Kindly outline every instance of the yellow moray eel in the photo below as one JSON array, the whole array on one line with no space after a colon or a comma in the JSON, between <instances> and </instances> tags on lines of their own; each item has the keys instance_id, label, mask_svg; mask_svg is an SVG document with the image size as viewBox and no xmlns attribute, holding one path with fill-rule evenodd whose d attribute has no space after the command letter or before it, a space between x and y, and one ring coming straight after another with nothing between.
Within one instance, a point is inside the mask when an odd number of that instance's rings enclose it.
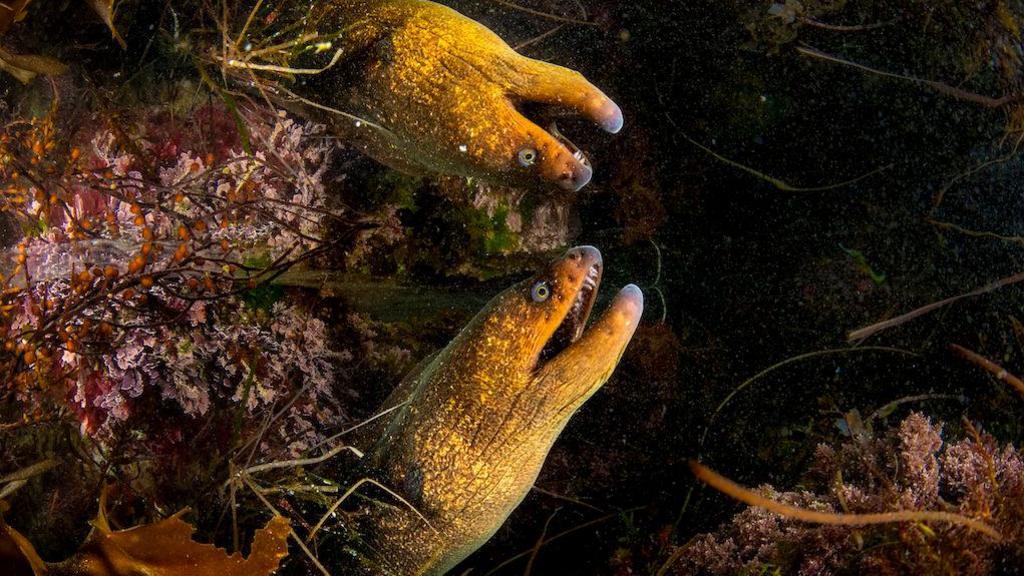
<instances>
[{"instance_id":1,"label":"yellow moray eel","mask_svg":"<svg viewBox=\"0 0 1024 576\"><path fill-rule=\"evenodd\" d=\"M358 540L351 546L363 573L395 576L443 574L489 539L530 490L550 449L573 413L609 378L639 322L643 307L643 294L634 284L622 288L600 320L585 328L601 279L602 261L598 249L586 246L572 249L540 273L495 297L447 347L411 374L385 402L385 407L400 406L380 432L357 477L371 478L392 491L354 514Z\"/></svg>"},{"instance_id":2,"label":"yellow moray eel","mask_svg":"<svg viewBox=\"0 0 1024 576\"><path fill-rule=\"evenodd\" d=\"M318 3L310 12L291 16L305 22L305 37L317 39L293 48L285 61L296 79L278 94L290 108L329 124L333 132L357 144L367 155L406 173L441 172L523 187L576 191L591 181L592 169L585 155L554 129L544 130L523 114L527 108L582 115L613 134L623 127L623 114L616 104L577 72L520 55L488 28L450 8L425 0L336 0ZM249 59L232 62L243 69Z\"/></svg>"}]
</instances>

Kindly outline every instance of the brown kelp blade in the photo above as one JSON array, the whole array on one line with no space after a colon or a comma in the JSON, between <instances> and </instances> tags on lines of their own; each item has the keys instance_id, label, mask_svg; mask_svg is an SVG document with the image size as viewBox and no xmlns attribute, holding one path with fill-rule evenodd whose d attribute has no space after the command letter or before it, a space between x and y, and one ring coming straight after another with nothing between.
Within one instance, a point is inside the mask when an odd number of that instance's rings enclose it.
<instances>
[{"instance_id":1,"label":"brown kelp blade","mask_svg":"<svg viewBox=\"0 0 1024 576\"><path fill-rule=\"evenodd\" d=\"M8 30L12 24L23 18L25 13L25 9L30 0L8 0L5 2L0 3L0 35Z\"/></svg>"},{"instance_id":2,"label":"brown kelp blade","mask_svg":"<svg viewBox=\"0 0 1024 576\"><path fill-rule=\"evenodd\" d=\"M941 522L962 526L981 533L998 542L1003 540L1002 534L989 524L977 519L946 511L916 510L899 510L877 513L836 513L802 508L775 501L743 487L692 459L689 463L691 470L698 479L719 491L749 505L761 508L790 519L811 523L850 526L859 526L906 522Z\"/></svg>"},{"instance_id":3,"label":"brown kelp blade","mask_svg":"<svg viewBox=\"0 0 1024 576\"><path fill-rule=\"evenodd\" d=\"M113 37L123 49L127 49L127 44L119 33L114 23L114 0L85 0L100 17L110 30Z\"/></svg>"},{"instance_id":4,"label":"brown kelp blade","mask_svg":"<svg viewBox=\"0 0 1024 576\"><path fill-rule=\"evenodd\" d=\"M33 546L18 532L6 525L0 513L0 565L10 570L10 576L40 576L47 573L45 564L36 552ZM5 503L0 502L0 507Z\"/></svg>"},{"instance_id":5,"label":"brown kelp blade","mask_svg":"<svg viewBox=\"0 0 1024 576\"><path fill-rule=\"evenodd\" d=\"M26 84L30 82L38 75L55 76L64 73L66 66L60 62L50 57L37 55L24 55L14 54L0 47L0 70L9 73L21 82Z\"/></svg>"},{"instance_id":6,"label":"brown kelp blade","mask_svg":"<svg viewBox=\"0 0 1024 576\"><path fill-rule=\"evenodd\" d=\"M181 519L182 512L156 523L118 531L109 530L102 506L92 531L78 552L71 558L59 563L44 563L29 542L0 518L0 566L13 566L12 576L132 576L143 574L150 576L268 576L278 568L280 562L287 554L287 539L291 531L289 522L281 516L275 516L255 535L249 556L244 558L240 552L230 554L212 545L195 542L191 537L196 528Z\"/></svg>"},{"instance_id":7,"label":"brown kelp blade","mask_svg":"<svg viewBox=\"0 0 1024 576\"><path fill-rule=\"evenodd\" d=\"M14 54L0 47L0 71L8 73L24 84L30 83L38 74L53 76L61 74L67 69L64 65L54 58L42 55L26 55ZM9 0L0 2L0 37L15 23L24 18L29 0Z\"/></svg>"}]
</instances>

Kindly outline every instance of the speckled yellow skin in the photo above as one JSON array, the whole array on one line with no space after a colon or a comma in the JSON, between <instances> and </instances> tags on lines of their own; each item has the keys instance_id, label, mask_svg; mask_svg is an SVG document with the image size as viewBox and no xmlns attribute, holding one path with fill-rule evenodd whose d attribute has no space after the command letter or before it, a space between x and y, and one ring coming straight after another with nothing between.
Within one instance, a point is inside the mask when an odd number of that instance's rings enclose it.
<instances>
[{"instance_id":1,"label":"speckled yellow skin","mask_svg":"<svg viewBox=\"0 0 1024 576\"><path fill-rule=\"evenodd\" d=\"M380 436L362 472L386 485L414 505L427 522L396 501L371 505L359 529L364 539L355 547L369 573L393 575L443 574L490 538L532 487L549 449L571 416L610 376L638 323L643 306L642 294L634 285L623 288L607 311L577 340L548 361L538 360L541 351L565 316L580 287L587 270L601 258L596 248L576 247L537 276L500 294L442 351L419 372L406 380L391 396L384 406L403 405ZM539 280L546 280L553 290L547 302L534 302L530 288Z\"/></svg>"},{"instance_id":2,"label":"speckled yellow skin","mask_svg":"<svg viewBox=\"0 0 1024 576\"><path fill-rule=\"evenodd\" d=\"M517 108L526 103L555 106L585 116L611 132L618 132L623 122L619 107L577 72L520 55L489 29L445 6L424 0L393 0L371 1L337 0L323 4L309 15L307 33L335 34L329 48L304 46L289 63L295 67L326 70L318 74L299 76L293 91L323 107L306 107L305 113L325 121L337 133L357 143L369 155L402 171L451 173L505 184L576 191L591 179L591 167L556 138L526 118ZM520 154L525 150L536 151L534 162L526 164ZM366 122L329 112L328 107L363 118Z\"/></svg>"}]
</instances>

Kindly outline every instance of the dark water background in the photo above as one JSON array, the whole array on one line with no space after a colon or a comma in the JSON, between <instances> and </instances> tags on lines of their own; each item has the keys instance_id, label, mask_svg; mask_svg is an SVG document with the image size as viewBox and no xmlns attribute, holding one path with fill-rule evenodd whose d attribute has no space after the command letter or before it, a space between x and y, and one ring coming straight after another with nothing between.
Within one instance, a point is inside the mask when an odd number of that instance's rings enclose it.
<instances>
[{"instance_id":1,"label":"dark water background","mask_svg":"<svg viewBox=\"0 0 1024 576\"><path fill-rule=\"evenodd\" d=\"M612 552L649 547L657 531L673 525L682 542L699 530L713 528L733 505L694 486L685 461L697 455L743 484L791 485L807 466L817 442L841 436L836 421L853 408L866 415L895 399L921 395L954 396L910 403L890 417L894 423L911 408L950 422L951 436L962 414L1008 440L1021 438L1020 400L947 352L954 341L1012 366L1024 360L1009 319L1020 314L1020 291L1014 288L962 302L862 342L919 352L915 358L886 352L855 352L804 360L775 371L741 391L719 415L702 450L699 440L714 408L735 386L771 365L806 352L846 347L846 332L1016 273L1021 265L1019 242L966 236L930 225L928 217L1015 237L1021 230L1024 166L1012 146L1019 133L1005 137L1006 114L946 97L910 82L886 78L794 53L797 42L882 69L931 78L953 73L957 56L969 42L966 33L912 18L892 4L858 3L834 14L836 23L898 22L872 31L842 32L801 27L795 42L776 47L755 43L747 27L769 3L743 2L607 2L587 5L606 29L570 28L530 52L581 69L623 106L629 127L611 145L596 138L593 147L598 173L591 194L583 198L581 241L602 246L608 263L607 287L630 279L646 288L647 320L615 378L573 418L537 484L576 495L606 509L645 506L643 510L546 546L537 563L537 573L606 574ZM560 509L547 531L557 533L598 514L533 493L501 534L528 550L551 512ZM698 141L727 157L800 188L843 182L888 165L882 173L834 190L787 192L711 157L688 139ZM495 28L526 35L504 11L470 4L470 11ZM1007 155L1012 159L952 185L939 209L931 213L935 196L959 174L985 161ZM499 538L480 554L500 560L510 546ZM648 187L652 195L641 198L624 191L623 179ZM632 242L623 225L655 231ZM981 82L969 86L999 94L998 84ZM952 18L950 4L938 2L930 8Z\"/></svg>"},{"instance_id":2,"label":"dark water background","mask_svg":"<svg viewBox=\"0 0 1024 576\"><path fill-rule=\"evenodd\" d=\"M665 541L684 542L695 533L712 529L738 508L726 498L696 486L686 461L698 457L741 483L790 486L801 476L818 442L842 437L836 421L853 408L865 415L901 397L934 396L899 408L889 419L894 423L912 407L948 422L952 436L962 415L1006 441L1020 442L1023 401L947 351L951 342L967 346L1018 372L1024 371L1024 356L1010 319L1021 316L1021 290L1013 286L938 310L860 343L915 352L849 351L796 361L749 384L722 410L700 445L712 411L737 385L769 366L800 354L849 346L845 333L1021 271L1021 240L969 236L928 222L930 218L1012 237L1024 232L1024 162L1014 149L1013 114L941 94L919 83L874 74L796 52L801 44L896 73L935 79L997 96L1008 84L991 74L963 72L962 61L976 58L974 32L984 26L982 14L953 15L953 2L934 2L932 19L913 13L919 3L866 2L825 11L818 2L807 6L845 24L894 21L874 30L840 31L797 25L796 36L781 43L753 35L748 25L768 20L769 2L626 2L584 1L592 26L569 25L525 50L529 55L578 69L619 103L627 118L625 131L612 139L581 125L572 127L573 138L592 157L596 178L574 201L580 224L575 243L595 244L604 252L606 294L627 282L639 283L646 295L645 321L613 379L573 418L549 457L536 486L588 505L533 491L495 538L465 564L479 574L535 544L546 529L549 536L598 519L602 521L544 546L533 564L533 574L648 573ZM444 331L422 335L422 350L444 342L487 296L508 283L506 277L482 284L422 267L410 279L417 289L441 291L439 310L449 310ZM494 2L450 2L516 44L558 25ZM118 85L140 56L101 46L83 53L96 91ZM134 47L161 10L155 5L127 7L124 35ZM716 158L693 143L795 186L813 188L873 175L830 190L787 191ZM100 25L74 31L74 22L39 19L33 26L82 41L104 33ZM955 182L933 213L934 197L965 170L1007 154L1010 160ZM382 392L364 389L361 414L371 414ZM383 171L370 162L354 160L369 182ZM572 2L552 7L560 14L579 14ZM498 573L522 573L522 560Z\"/></svg>"}]
</instances>

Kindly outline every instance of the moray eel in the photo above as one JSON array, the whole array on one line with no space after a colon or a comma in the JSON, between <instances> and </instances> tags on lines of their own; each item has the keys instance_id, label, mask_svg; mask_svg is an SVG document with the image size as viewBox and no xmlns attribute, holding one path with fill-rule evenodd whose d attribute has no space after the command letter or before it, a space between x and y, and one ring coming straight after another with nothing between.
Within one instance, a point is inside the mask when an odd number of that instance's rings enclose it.
<instances>
[{"instance_id":1,"label":"moray eel","mask_svg":"<svg viewBox=\"0 0 1024 576\"><path fill-rule=\"evenodd\" d=\"M389 421L373 434L377 439L356 476L375 480L393 493L380 492L378 499L354 514L360 539L351 546L366 574L395 576L443 574L488 540L529 492L552 445L574 412L609 378L638 325L643 308L643 293L634 285L624 286L598 321L585 327L601 280L602 262L599 250L586 246L572 249L540 273L496 296L447 347L412 372L385 403L385 407L400 406Z\"/></svg>"},{"instance_id":2,"label":"moray eel","mask_svg":"<svg viewBox=\"0 0 1024 576\"><path fill-rule=\"evenodd\" d=\"M295 47L287 62L296 80L279 94L293 110L327 123L333 132L357 144L367 155L405 173L441 172L527 188L575 191L589 183L593 171L586 157L552 125L547 131L528 118L523 112L583 115L611 134L620 131L624 120L619 106L577 72L520 55L488 28L448 7L425 0L336 0L317 4L309 14L294 15L306 23L305 37L317 39Z\"/></svg>"}]
</instances>

